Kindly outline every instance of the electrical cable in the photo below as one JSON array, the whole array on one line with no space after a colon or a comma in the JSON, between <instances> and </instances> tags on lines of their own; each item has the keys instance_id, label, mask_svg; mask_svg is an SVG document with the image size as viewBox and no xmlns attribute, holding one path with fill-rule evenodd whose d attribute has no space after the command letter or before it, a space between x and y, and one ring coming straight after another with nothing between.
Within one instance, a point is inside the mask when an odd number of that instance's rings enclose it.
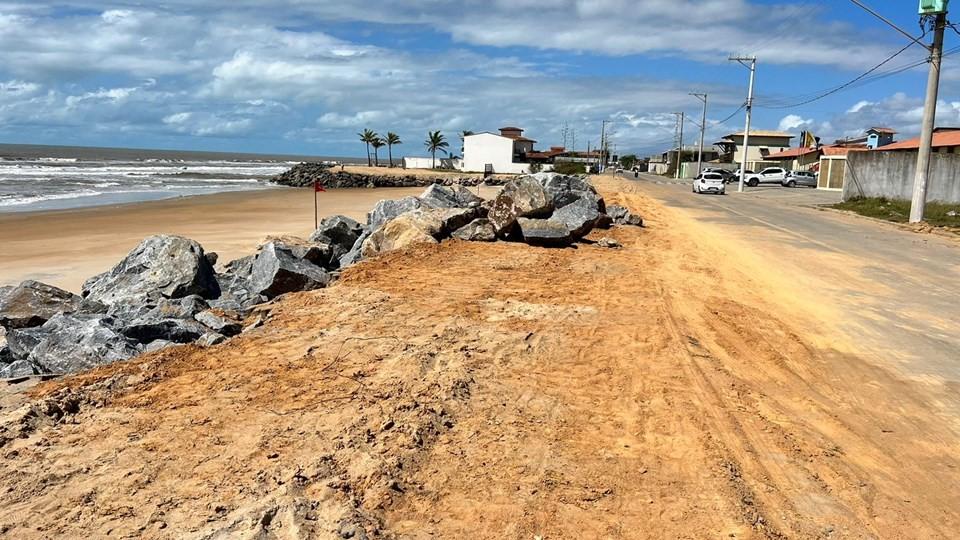
<instances>
[{"instance_id":1,"label":"electrical cable","mask_svg":"<svg viewBox=\"0 0 960 540\"><path fill-rule=\"evenodd\" d=\"M754 105L761 108L770 109L782 109L793 108L809 104L829 96L847 88L870 75L891 61L914 45L912 42L907 45L872 68L859 76L841 85L822 92L814 97L799 102L786 105Z\"/></svg>"}]
</instances>

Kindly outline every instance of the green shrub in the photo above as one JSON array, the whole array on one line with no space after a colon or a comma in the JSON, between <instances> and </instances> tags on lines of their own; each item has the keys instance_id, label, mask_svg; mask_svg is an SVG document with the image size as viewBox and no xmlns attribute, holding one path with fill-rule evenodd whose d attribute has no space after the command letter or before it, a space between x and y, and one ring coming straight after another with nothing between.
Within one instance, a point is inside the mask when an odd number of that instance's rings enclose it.
<instances>
[{"instance_id":1,"label":"green shrub","mask_svg":"<svg viewBox=\"0 0 960 540\"><path fill-rule=\"evenodd\" d=\"M585 174L586 170L585 165L582 163L563 161L554 164L553 171L561 174L568 175Z\"/></svg>"}]
</instances>

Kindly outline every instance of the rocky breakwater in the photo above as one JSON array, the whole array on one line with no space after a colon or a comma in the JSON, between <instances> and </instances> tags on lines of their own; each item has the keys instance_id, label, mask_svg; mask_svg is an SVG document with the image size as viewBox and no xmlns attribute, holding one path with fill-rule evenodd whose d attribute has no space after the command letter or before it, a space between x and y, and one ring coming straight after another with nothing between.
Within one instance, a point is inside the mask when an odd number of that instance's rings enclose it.
<instances>
[{"instance_id":1,"label":"rocky breakwater","mask_svg":"<svg viewBox=\"0 0 960 540\"><path fill-rule=\"evenodd\" d=\"M466 175L458 176L446 174L428 175L404 174L402 169L384 169L384 174L367 174L343 171L336 167L315 163L301 163L270 179L270 183L293 187L310 187L316 181L327 188L364 188L387 187L424 187L435 184L450 186L456 185L475 186L481 183L488 185L503 185L505 181L504 177L492 176L484 180L480 175Z\"/></svg>"},{"instance_id":2,"label":"rocky breakwater","mask_svg":"<svg viewBox=\"0 0 960 540\"><path fill-rule=\"evenodd\" d=\"M584 178L547 173L511 179L494 200L483 200L463 186L430 185L420 196L381 201L368 213L365 225L344 216L325 217L310 238L282 237L267 239L254 254L228 262L217 269L218 257L190 239L163 235L147 237L110 271L86 280L80 295L31 280L17 286L0 288L0 378L72 373L174 345L192 343L209 347L261 324L270 311L265 304L281 295L325 287L335 280L341 270L361 260L411 245L455 239L465 241L515 241L544 246L567 246L583 239L591 230L616 225L642 225L642 219L622 207L608 205Z\"/></svg>"}]
</instances>

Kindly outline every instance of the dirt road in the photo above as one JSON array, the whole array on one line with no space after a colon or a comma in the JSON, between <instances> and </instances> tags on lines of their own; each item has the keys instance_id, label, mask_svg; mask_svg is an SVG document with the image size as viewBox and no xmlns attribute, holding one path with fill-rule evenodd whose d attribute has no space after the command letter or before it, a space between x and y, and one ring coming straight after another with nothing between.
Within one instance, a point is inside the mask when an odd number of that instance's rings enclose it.
<instances>
[{"instance_id":1,"label":"dirt road","mask_svg":"<svg viewBox=\"0 0 960 540\"><path fill-rule=\"evenodd\" d=\"M264 326L212 349L181 347L33 389L33 395L47 400L31 414L9 408L0 410L0 471L6 488L0 495L0 529L7 537L286 538L951 538L960 527L960 432L946 405L957 401L955 389L905 380L857 356L855 346L828 324L843 313L818 301L818 292L758 269L766 262L699 223L636 192L634 184L606 179L599 182L609 202L620 202L644 215L649 227L601 232L625 244L621 251L587 245L557 251L504 243L488 245L452 242L393 253L354 268L328 290L290 296L266 307Z\"/></svg>"}]
</instances>

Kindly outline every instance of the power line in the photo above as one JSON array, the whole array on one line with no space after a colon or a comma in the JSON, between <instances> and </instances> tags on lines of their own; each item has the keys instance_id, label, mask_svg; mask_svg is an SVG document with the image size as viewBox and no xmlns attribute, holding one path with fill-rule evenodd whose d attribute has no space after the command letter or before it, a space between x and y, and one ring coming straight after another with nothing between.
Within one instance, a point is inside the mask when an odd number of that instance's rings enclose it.
<instances>
[{"instance_id":1,"label":"power line","mask_svg":"<svg viewBox=\"0 0 960 540\"><path fill-rule=\"evenodd\" d=\"M723 124L731 119L735 116L746 107L746 104L742 104L742 105L732 112L729 116L722 120L718 122L715 123L717 124Z\"/></svg>"},{"instance_id":2,"label":"power line","mask_svg":"<svg viewBox=\"0 0 960 540\"><path fill-rule=\"evenodd\" d=\"M799 102L786 105L757 105L763 108L770 109L784 109L802 106L819 100L841 91L842 90L865 78L885 65L914 45L914 43L910 43L869 70L855 78L841 85L825 91L814 97Z\"/></svg>"}]
</instances>

